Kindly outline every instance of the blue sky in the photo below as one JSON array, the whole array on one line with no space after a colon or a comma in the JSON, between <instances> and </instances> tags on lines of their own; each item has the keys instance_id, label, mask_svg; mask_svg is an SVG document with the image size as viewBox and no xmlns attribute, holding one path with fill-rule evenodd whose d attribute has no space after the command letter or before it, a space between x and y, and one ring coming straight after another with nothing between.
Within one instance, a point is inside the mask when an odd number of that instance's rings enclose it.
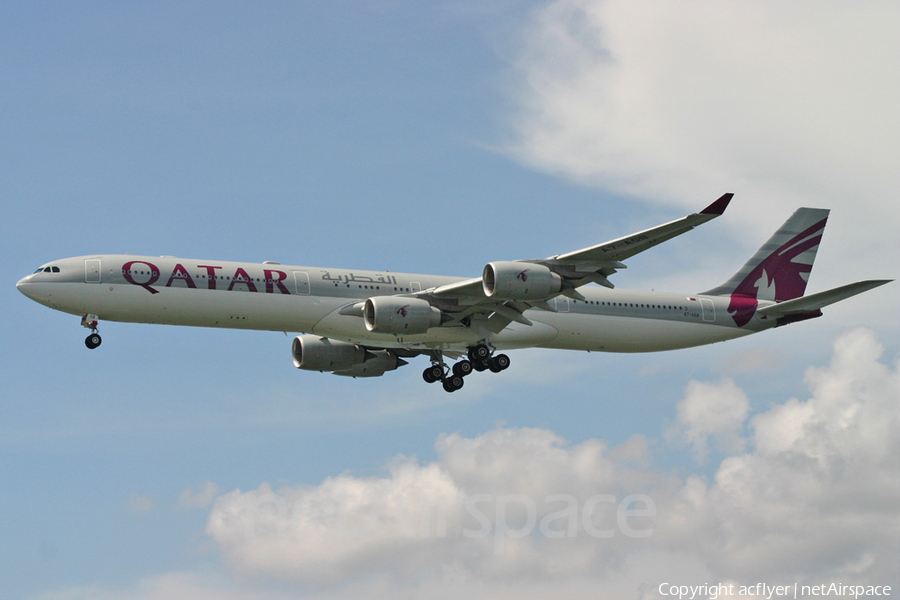
<instances>
[{"instance_id":1,"label":"blue sky","mask_svg":"<svg viewBox=\"0 0 900 600\"><path fill-rule=\"evenodd\" d=\"M723 345L664 354L629 356L521 351L502 376L473 378L453 396L421 382L419 363L374 380L353 380L294 370L288 337L278 334L103 323L104 346L88 353L77 319L34 304L13 290L15 281L48 260L81 254L127 252L472 276L491 260L541 257L597 243L695 211L728 190L738 194L724 218L630 261L616 285L692 292L725 280L798 205L834 208L810 285L815 292L858 279L897 276L894 228L898 128L892 4L873 4L868 11L816 5L816 13L730 3L655 6L641 2L412 2L244 4L6 3L0 10L1 93L2 300L8 319L2 370L0 596L37 598L312 597L431 595L445 589L481 598L545 594L656 598L657 571L684 585L770 576L792 582L817 577L895 586L898 539L883 532L898 519L895 488L886 483L853 500L846 465L876 481L896 481L898 325L889 305L896 292L886 287L828 310L825 318ZM473 493L590 496L594 489L648 495L658 504L657 534L644 545L578 536L565 546L532 534L497 555L484 540L423 535L412 542L383 525L358 548L339 535L358 515L344 502L349 490L376 504L388 492L421 504L427 490L452 490L444 499ZM339 506L322 539L284 514L285 535L242 534L214 525L230 514L238 528L267 484L293 506ZM797 482L802 461L818 461L820 477L784 500L759 482ZM764 559L772 545L792 551L775 566Z\"/></svg>"}]
</instances>

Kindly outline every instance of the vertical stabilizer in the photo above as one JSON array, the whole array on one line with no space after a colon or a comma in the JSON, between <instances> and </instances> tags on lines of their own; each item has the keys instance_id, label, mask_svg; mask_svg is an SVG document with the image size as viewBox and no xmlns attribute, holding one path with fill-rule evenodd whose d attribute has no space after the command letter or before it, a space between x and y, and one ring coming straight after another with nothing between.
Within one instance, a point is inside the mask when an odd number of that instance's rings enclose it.
<instances>
[{"instance_id":1,"label":"vertical stabilizer","mask_svg":"<svg viewBox=\"0 0 900 600\"><path fill-rule=\"evenodd\" d=\"M709 295L732 296L728 310L737 325L741 327L750 321L760 300L782 302L803 296L829 214L828 209L799 208L740 270L725 283L704 293Z\"/></svg>"}]
</instances>

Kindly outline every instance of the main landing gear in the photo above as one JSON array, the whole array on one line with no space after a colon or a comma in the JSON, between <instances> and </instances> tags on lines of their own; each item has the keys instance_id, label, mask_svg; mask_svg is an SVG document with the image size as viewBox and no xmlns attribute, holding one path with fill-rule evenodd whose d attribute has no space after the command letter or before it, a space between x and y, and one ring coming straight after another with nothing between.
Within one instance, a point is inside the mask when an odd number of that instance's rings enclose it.
<instances>
[{"instance_id":1,"label":"main landing gear","mask_svg":"<svg viewBox=\"0 0 900 600\"><path fill-rule=\"evenodd\" d=\"M443 356L439 353L432 363L423 373L423 379L430 384L441 380L444 389L448 392L453 392L463 387L465 377L474 371L481 372L487 370L497 373L508 368L510 364L510 358L504 354L493 355L491 348L482 343L468 349L468 359L463 359L457 362L449 370L443 360Z\"/></svg>"},{"instance_id":2,"label":"main landing gear","mask_svg":"<svg viewBox=\"0 0 900 600\"><path fill-rule=\"evenodd\" d=\"M449 373L441 358L441 362L435 362L423 372L423 379L428 383L434 383L441 380L443 388L450 393L461 388L464 383L463 376L458 373L458 362L454 367L454 371Z\"/></svg>"},{"instance_id":3,"label":"main landing gear","mask_svg":"<svg viewBox=\"0 0 900 600\"><path fill-rule=\"evenodd\" d=\"M102 339L98 332L97 328L99 321L99 317L96 315L87 315L82 318L81 324L82 326L91 330L91 332L85 340L86 347L90 349L95 349L101 345Z\"/></svg>"}]
</instances>

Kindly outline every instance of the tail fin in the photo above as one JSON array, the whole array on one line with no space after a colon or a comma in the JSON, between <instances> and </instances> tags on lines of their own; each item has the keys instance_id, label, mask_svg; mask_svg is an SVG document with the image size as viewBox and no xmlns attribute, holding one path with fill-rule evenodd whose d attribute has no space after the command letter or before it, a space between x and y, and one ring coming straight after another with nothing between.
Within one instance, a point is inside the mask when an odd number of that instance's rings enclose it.
<instances>
[{"instance_id":1,"label":"tail fin","mask_svg":"<svg viewBox=\"0 0 900 600\"><path fill-rule=\"evenodd\" d=\"M760 300L780 302L803 296L828 217L829 211L825 209L799 208L754 255L742 268L725 283L704 293L708 295L731 296L731 303L728 310L739 327L749 322Z\"/></svg>"}]
</instances>

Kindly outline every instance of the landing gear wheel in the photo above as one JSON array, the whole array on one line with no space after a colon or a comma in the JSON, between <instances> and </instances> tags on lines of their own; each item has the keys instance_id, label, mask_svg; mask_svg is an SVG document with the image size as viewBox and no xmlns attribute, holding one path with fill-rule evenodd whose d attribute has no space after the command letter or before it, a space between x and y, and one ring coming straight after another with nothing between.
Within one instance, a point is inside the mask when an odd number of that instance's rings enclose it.
<instances>
[{"instance_id":1,"label":"landing gear wheel","mask_svg":"<svg viewBox=\"0 0 900 600\"><path fill-rule=\"evenodd\" d=\"M442 366L438 364L434 364L427 368L423 373L423 379L428 383L433 383L443 378L444 372Z\"/></svg>"},{"instance_id":2,"label":"landing gear wheel","mask_svg":"<svg viewBox=\"0 0 900 600\"><path fill-rule=\"evenodd\" d=\"M99 316L92 314L87 314L82 317L81 322L82 326L89 329L91 333L85 340L86 347L90 349L94 349L100 346L102 340L98 332Z\"/></svg>"},{"instance_id":3,"label":"landing gear wheel","mask_svg":"<svg viewBox=\"0 0 900 600\"><path fill-rule=\"evenodd\" d=\"M85 340L85 344L87 348L91 349L95 349L101 345L102 339L100 335L96 333L91 333Z\"/></svg>"},{"instance_id":4,"label":"landing gear wheel","mask_svg":"<svg viewBox=\"0 0 900 600\"><path fill-rule=\"evenodd\" d=\"M491 358L489 362L489 367L492 372L498 372L502 371L506 369L510 366L510 360L508 356L504 354L500 354Z\"/></svg>"},{"instance_id":5,"label":"landing gear wheel","mask_svg":"<svg viewBox=\"0 0 900 600\"><path fill-rule=\"evenodd\" d=\"M487 360L480 360L472 362L473 367L475 371L481 372L486 371L489 367Z\"/></svg>"},{"instance_id":6,"label":"landing gear wheel","mask_svg":"<svg viewBox=\"0 0 900 600\"><path fill-rule=\"evenodd\" d=\"M481 343L468 349L468 356L471 361L475 362L486 359L491 355L491 349L486 345Z\"/></svg>"},{"instance_id":7,"label":"landing gear wheel","mask_svg":"<svg viewBox=\"0 0 900 600\"><path fill-rule=\"evenodd\" d=\"M463 377L456 375L452 375L445 378L442 383L444 390L448 392L453 392L463 387L464 383Z\"/></svg>"},{"instance_id":8,"label":"landing gear wheel","mask_svg":"<svg viewBox=\"0 0 900 600\"><path fill-rule=\"evenodd\" d=\"M453 374L459 376L464 377L472 372L474 367L472 362L464 359L454 364L452 368Z\"/></svg>"}]
</instances>

